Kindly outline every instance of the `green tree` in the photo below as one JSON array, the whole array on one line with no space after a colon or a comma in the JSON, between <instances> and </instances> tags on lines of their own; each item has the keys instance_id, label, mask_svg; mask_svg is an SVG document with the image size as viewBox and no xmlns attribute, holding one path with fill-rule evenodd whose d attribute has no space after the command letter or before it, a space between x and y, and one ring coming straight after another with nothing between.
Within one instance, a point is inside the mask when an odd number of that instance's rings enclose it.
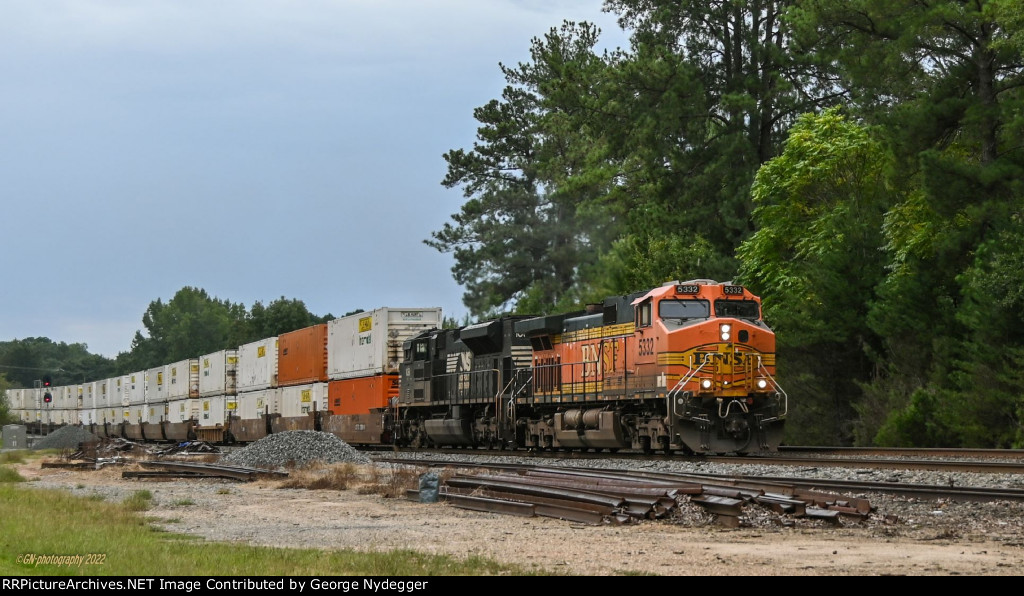
<instances>
[{"instance_id":1,"label":"green tree","mask_svg":"<svg viewBox=\"0 0 1024 596\"><path fill-rule=\"evenodd\" d=\"M265 306L259 301L255 302L250 309L247 320L245 340L238 343L238 345L271 337L325 322L331 318L330 314L325 317L318 317L309 311L303 301L296 299L288 299L283 296Z\"/></svg>"},{"instance_id":2,"label":"green tree","mask_svg":"<svg viewBox=\"0 0 1024 596\"><path fill-rule=\"evenodd\" d=\"M885 130L897 167L891 183L903 189L900 202L887 211L883 228L888 274L878 289L867 319L871 329L886 339L876 361L882 373L865 389L870 400L892 413L875 438L877 442L900 444L917 441L946 446L1003 443L1016 434L1014 408L998 389L1012 383L1012 360L1021 340L1008 335L999 360L985 346L1015 314L979 289L991 281L989 259L1009 258L1020 237L1014 218L1021 210L1021 88L1024 83L1024 68L1019 41L1002 25L1020 17L1019 6L1000 2L839 0L810 0L792 12L803 39L817 39L824 58L837 64L859 112Z\"/></svg>"},{"instance_id":3,"label":"green tree","mask_svg":"<svg viewBox=\"0 0 1024 596\"><path fill-rule=\"evenodd\" d=\"M141 370L237 346L238 329L244 326L245 306L210 297L205 290L191 287L183 287L166 304L160 299L151 302L143 316L142 322L148 334L137 332L133 341L131 351L118 365L129 367L124 372Z\"/></svg>"},{"instance_id":4,"label":"green tree","mask_svg":"<svg viewBox=\"0 0 1024 596\"><path fill-rule=\"evenodd\" d=\"M516 307L519 302L528 302L519 308L548 310L576 284L576 270L597 257L591 245L601 223L577 210L582 199L596 192L593 184L563 182L582 166L583 150L588 144L587 131L578 127L577 113L587 107L587 88L598 83L606 63L592 51L600 33L592 25L568 23L531 42L531 63L500 67L508 83L500 100L493 100L473 112L480 124L473 150L455 149L443 155L449 167L442 184L449 188L460 187L468 200L457 214L425 243L440 251L453 253L455 261L452 271L456 280L467 289L462 300L474 315L483 315Z\"/></svg>"},{"instance_id":5,"label":"green tree","mask_svg":"<svg viewBox=\"0 0 1024 596\"><path fill-rule=\"evenodd\" d=\"M45 375L49 375L55 386L75 384L113 374L114 361L99 355L89 353L86 344L55 342L47 338L30 338L7 342L0 342L0 369L6 373L9 381L16 387L32 387L35 380L41 379Z\"/></svg>"},{"instance_id":6,"label":"green tree","mask_svg":"<svg viewBox=\"0 0 1024 596\"><path fill-rule=\"evenodd\" d=\"M473 113L481 125L473 151L454 150L444 155L450 166L445 186L462 186L468 202L427 244L455 254L454 278L468 289L463 299L474 315L492 312L513 303L521 311L546 312L590 299L603 292L623 293L639 289L631 284L677 277L730 277L735 271L734 248L753 231L749 186L759 165L777 153L787 127L798 115L839 95L824 84L823 68L806 54L786 54L790 35L781 13L791 2L708 2L668 0L610 0L604 9L620 14L620 26L632 30L631 49L597 55L594 50L599 33L592 25L567 23L532 44L531 62L503 70L509 84L501 97Z\"/></svg>"},{"instance_id":7,"label":"green tree","mask_svg":"<svg viewBox=\"0 0 1024 596\"><path fill-rule=\"evenodd\" d=\"M853 444L861 384L870 380L874 367L869 356L878 352L881 339L867 328L868 309L876 287L885 276L885 259L881 252L883 215L896 200L886 178L890 157L868 130L844 117L838 109L832 109L820 114L803 115L791 130L783 153L760 168L753 187L757 231L737 250L742 263L740 279L764 299L764 315L777 333L784 377L791 379L790 399L794 406L787 440L804 444Z\"/></svg>"},{"instance_id":8,"label":"green tree","mask_svg":"<svg viewBox=\"0 0 1024 596\"><path fill-rule=\"evenodd\" d=\"M843 93L828 85L827 71L813 60L813 54L787 52L792 35L782 13L791 2L740 1L724 3L695 0L608 0L605 9L619 14L621 27L631 31L632 52L616 63L617 85L608 87L626 117L610 122L619 134L607 133L621 152L615 157L622 168L613 199L629 209L629 239L612 247L613 259L628 269L649 270L655 279L698 277L728 279L736 272L735 249L754 229L749 188L760 165L778 154L787 129L798 115L834 101ZM661 264L648 258L668 243L680 256L705 254L706 258ZM619 291L632 291L636 287L619 287Z\"/></svg>"}]
</instances>

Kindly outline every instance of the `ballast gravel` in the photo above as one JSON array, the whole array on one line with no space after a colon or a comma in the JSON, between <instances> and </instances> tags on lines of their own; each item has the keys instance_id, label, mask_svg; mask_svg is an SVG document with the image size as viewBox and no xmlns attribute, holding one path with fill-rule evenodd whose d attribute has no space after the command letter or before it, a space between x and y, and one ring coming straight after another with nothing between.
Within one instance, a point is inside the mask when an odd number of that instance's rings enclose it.
<instances>
[{"instance_id":1,"label":"ballast gravel","mask_svg":"<svg viewBox=\"0 0 1024 596\"><path fill-rule=\"evenodd\" d=\"M81 443L88 442L98 442L99 438L94 435L83 428L79 426L65 426L49 434L32 445L32 450L55 449L77 449Z\"/></svg>"},{"instance_id":2,"label":"ballast gravel","mask_svg":"<svg viewBox=\"0 0 1024 596\"><path fill-rule=\"evenodd\" d=\"M366 464L370 463L370 458L333 434L315 431L297 430L272 434L241 449L232 452L222 457L221 462L228 465L275 470L290 467L300 468L315 463L343 463Z\"/></svg>"}]
</instances>

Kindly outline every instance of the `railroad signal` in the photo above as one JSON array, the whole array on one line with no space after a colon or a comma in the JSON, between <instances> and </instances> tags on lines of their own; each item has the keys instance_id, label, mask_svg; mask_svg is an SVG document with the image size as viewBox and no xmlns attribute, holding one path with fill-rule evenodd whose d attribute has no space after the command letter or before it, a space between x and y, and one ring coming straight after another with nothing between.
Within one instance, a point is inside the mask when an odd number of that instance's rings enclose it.
<instances>
[{"instance_id":1,"label":"railroad signal","mask_svg":"<svg viewBox=\"0 0 1024 596\"><path fill-rule=\"evenodd\" d=\"M49 389L52 385L52 378L50 374L46 374L42 376L42 387L44 390L43 401L48 404L52 402L52 395Z\"/></svg>"}]
</instances>

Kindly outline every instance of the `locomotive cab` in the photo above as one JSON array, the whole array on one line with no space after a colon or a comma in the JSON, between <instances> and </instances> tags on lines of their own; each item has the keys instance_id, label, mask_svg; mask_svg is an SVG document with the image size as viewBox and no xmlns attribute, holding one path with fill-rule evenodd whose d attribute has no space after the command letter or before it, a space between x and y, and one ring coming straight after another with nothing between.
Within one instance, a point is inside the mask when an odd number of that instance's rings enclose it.
<instances>
[{"instance_id":1,"label":"locomotive cab","mask_svg":"<svg viewBox=\"0 0 1024 596\"><path fill-rule=\"evenodd\" d=\"M787 409L785 393L775 379L775 335L761 318L760 301L742 286L705 280L674 282L653 290L634 301L637 344L637 368L646 372L647 384L655 374L656 394L666 399L667 416L673 443L681 443L694 452L752 453L774 451L781 440L782 424Z\"/></svg>"}]
</instances>

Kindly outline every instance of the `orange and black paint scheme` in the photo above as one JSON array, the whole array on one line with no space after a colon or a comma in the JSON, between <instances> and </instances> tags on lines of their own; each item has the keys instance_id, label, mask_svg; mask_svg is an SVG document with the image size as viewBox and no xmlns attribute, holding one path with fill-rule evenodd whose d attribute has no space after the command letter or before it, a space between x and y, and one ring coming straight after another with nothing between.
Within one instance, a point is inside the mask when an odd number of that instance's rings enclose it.
<instances>
[{"instance_id":1,"label":"orange and black paint scheme","mask_svg":"<svg viewBox=\"0 0 1024 596\"><path fill-rule=\"evenodd\" d=\"M761 318L760 299L741 286L707 279L672 283L633 295L612 297L579 313L534 317L508 317L455 330L434 330L407 342L400 397L396 400L396 440L418 445L478 445L524 447L535 449L576 449L755 454L776 452L781 440L788 405L785 393L775 379L775 335Z\"/></svg>"}]
</instances>

